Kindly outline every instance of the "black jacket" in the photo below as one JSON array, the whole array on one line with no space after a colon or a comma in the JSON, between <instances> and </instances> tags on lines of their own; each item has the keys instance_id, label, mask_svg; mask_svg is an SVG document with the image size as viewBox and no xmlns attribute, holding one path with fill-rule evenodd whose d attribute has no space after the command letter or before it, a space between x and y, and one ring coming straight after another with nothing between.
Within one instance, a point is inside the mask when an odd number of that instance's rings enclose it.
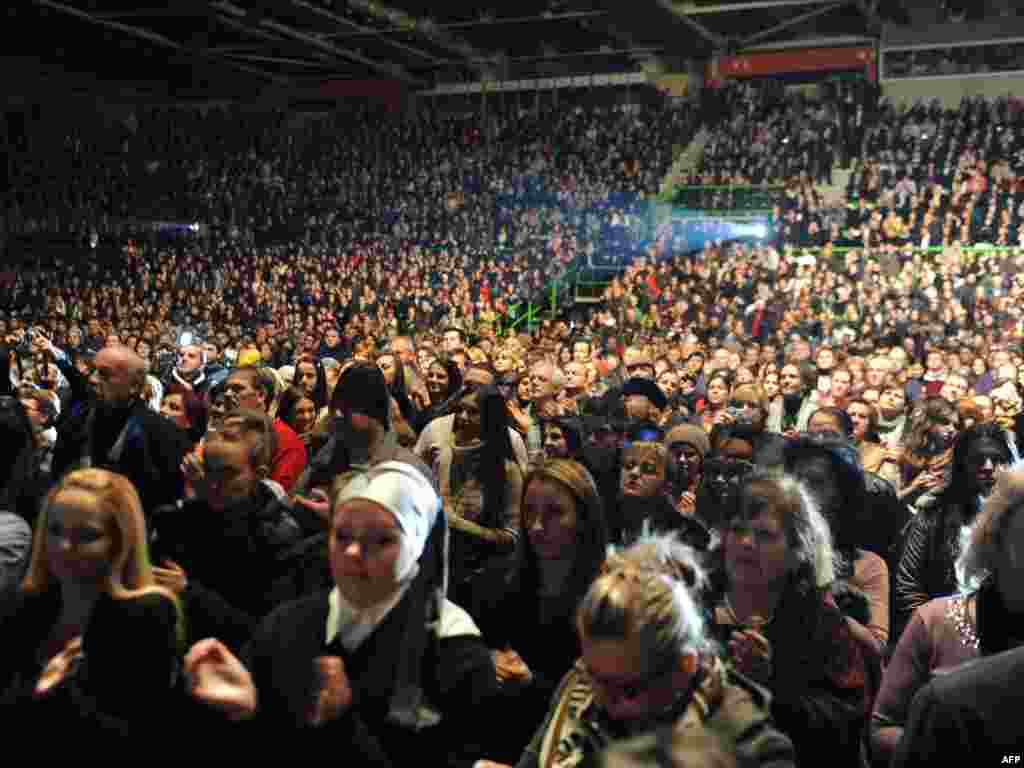
<instances>
[{"instance_id":1,"label":"black jacket","mask_svg":"<svg viewBox=\"0 0 1024 768\"><path fill-rule=\"evenodd\" d=\"M259 483L254 493L244 501L220 512L212 510L204 500L196 499L159 508L152 515L154 560L169 558L182 567L188 578L188 587L183 595L190 618L190 633L193 639L216 635L232 647L239 648L260 619L276 606L271 600L273 583L292 566L286 556L301 538L300 529L274 493L263 483Z\"/></svg>"},{"instance_id":2,"label":"black jacket","mask_svg":"<svg viewBox=\"0 0 1024 768\"><path fill-rule=\"evenodd\" d=\"M1005 755L1019 756L1022 743L1020 714L1024 701L1024 647L964 664L952 671L938 676L915 696L901 742L893 763L894 768L909 768L939 764L965 765L982 763L1011 764L1015 761Z\"/></svg>"},{"instance_id":3,"label":"black jacket","mask_svg":"<svg viewBox=\"0 0 1024 768\"><path fill-rule=\"evenodd\" d=\"M936 506L918 513L909 525L897 571L895 583L896 601L894 639L899 637L898 632L906 625L916 608L933 598L948 595L956 591L958 586L954 566L960 552L960 528L972 519L964 503L951 500L944 503L941 499Z\"/></svg>"},{"instance_id":4,"label":"black jacket","mask_svg":"<svg viewBox=\"0 0 1024 768\"><path fill-rule=\"evenodd\" d=\"M132 481L138 491L147 514L160 505L174 503L182 496L183 478L180 468L185 455L190 451L191 445L185 433L172 422L151 410L139 400L132 404L128 412L115 417L126 430L123 448L118 456L113 457L109 451L95 451L94 443L98 430L100 419L107 418L95 403L83 408L81 412L59 426L52 467L53 477L58 478L81 462L82 456L91 455L91 466L110 470L124 475Z\"/></svg>"}]
</instances>

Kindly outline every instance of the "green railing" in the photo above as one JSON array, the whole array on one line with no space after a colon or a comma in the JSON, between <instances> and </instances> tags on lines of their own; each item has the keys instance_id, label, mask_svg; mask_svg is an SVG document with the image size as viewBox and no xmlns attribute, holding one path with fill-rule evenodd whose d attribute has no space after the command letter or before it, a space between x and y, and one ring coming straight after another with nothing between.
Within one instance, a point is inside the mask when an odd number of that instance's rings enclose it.
<instances>
[{"instance_id":1,"label":"green railing","mask_svg":"<svg viewBox=\"0 0 1024 768\"><path fill-rule=\"evenodd\" d=\"M783 195L785 188L780 186L738 186L703 185L677 187L674 191L671 202L675 206L689 209L712 210L722 210L732 212L758 210L771 210ZM724 205L716 201L721 201L724 196L728 202Z\"/></svg>"}]
</instances>

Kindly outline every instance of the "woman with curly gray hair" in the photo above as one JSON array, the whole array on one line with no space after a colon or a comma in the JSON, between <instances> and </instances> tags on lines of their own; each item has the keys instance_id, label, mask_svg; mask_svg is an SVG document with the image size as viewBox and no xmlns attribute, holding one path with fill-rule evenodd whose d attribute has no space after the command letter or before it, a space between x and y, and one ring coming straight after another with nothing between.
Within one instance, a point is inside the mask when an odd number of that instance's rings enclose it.
<instances>
[{"instance_id":1,"label":"woman with curly gray hair","mask_svg":"<svg viewBox=\"0 0 1024 768\"><path fill-rule=\"evenodd\" d=\"M708 732L722 739L726 748L741 757L744 764L793 765L793 744L772 725L766 696L760 688L733 674L716 654L705 632L705 621L694 595L704 580L691 550L670 535L643 539L621 553L610 555L605 572L594 581L579 607L576 625L583 654L561 683L547 717L518 762L517 768L597 766L601 752L614 741L653 732L683 728ZM496 768L499 764L482 761L476 768Z\"/></svg>"},{"instance_id":2,"label":"woman with curly gray hair","mask_svg":"<svg viewBox=\"0 0 1024 768\"><path fill-rule=\"evenodd\" d=\"M807 488L794 477L776 472L756 474L742 482L734 509L729 511L719 552L720 566L713 576L714 634L728 649L729 658L737 670L769 689L772 694L771 712L780 729L794 740L798 764L858 765L859 747L867 704L867 668L863 651L831 597L830 587L835 578L831 533L827 522Z\"/></svg>"},{"instance_id":3,"label":"woman with curly gray hair","mask_svg":"<svg viewBox=\"0 0 1024 768\"><path fill-rule=\"evenodd\" d=\"M927 683L936 669L953 667L971 659L1004 651L1024 643L1024 513L1024 468L999 473L994 491L984 504L955 568L961 587L960 594L933 599L917 609L901 637L884 675L871 722L871 743L874 754L880 761L889 762L901 738L911 701L918 690Z\"/></svg>"}]
</instances>

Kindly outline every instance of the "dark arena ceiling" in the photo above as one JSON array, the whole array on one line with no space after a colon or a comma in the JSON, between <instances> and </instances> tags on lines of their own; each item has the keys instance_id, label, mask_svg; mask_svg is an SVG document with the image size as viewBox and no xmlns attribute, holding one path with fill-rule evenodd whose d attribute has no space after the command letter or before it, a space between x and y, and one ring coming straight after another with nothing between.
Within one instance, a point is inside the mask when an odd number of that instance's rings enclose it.
<instances>
[{"instance_id":1,"label":"dark arena ceiling","mask_svg":"<svg viewBox=\"0 0 1024 768\"><path fill-rule=\"evenodd\" d=\"M900 5L899 0L642 0L348 0L177 0L166 4L128 0L14 0L0 13L8 95L28 96L42 84L54 90L162 99L247 97L272 86L301 87L332 79L399 79L414 91L442 83L631 71L652 63L672 71L685 71L687 62L747 46L876 35L883 21L878 10Z\"/></svg>"}]
</instances>

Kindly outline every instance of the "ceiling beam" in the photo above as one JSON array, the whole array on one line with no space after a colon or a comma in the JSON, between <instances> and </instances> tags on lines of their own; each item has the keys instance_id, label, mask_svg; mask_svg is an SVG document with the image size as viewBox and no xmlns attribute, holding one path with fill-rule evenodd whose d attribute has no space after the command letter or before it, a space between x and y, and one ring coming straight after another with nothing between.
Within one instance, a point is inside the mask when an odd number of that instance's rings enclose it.
<instances>
[{"instance_id":1,"label":"ceiling beam","mask_svg":"<svg viewBox=\"0 0 1024 768\"><path fill-rule=\"evenodd\" d=\"M547 22L566 20L574 20L607 17L609 12L603 11L581 11L524 16L439 23L435 24L438 29L463 29L488 26L511 25L526 23ZM340 33L329 36L341 38L357 37L367 35L410 33L409 28L394 26L380 30L369 30L365 32L353 33Z\"/></svg>"},{"instance_id":2,"label":"ceiling beam","mask_svg":"<svg viewBox=\"0 0 1024 768\"><path fill-rule=\"evenodd\" d=\"M165 36L147 29L107 19L99 18L78 8L53 0L33 0L37 5L61 12L87 22L145 40L156 45L197 58L205 58L246 73L253 74L273 82L287 82L288 79L262 69L224 60L220 58L204 56L202 53L175 41Z\"/></svg>"},{"instance_id":3,"label":"ceiling beam","mask_svg":"<svg viewBox=\"0 0 1024 768\"><path fill-rule=\"evenodd\" d=\"M681 8L680 6L668 0L657 0L658 4L664 9L670 12L677 18L699 34L706 40L716 46L724 46L727 42L725 38L713 32L695 19L690 18Z\"/></svg>"},{"instance_id":4,"label":"ceiling beam","mask_svg":"<svg viewBox=\"0 0 1024 768\"><path fill-rule=\"evenodd\" d=\"M412 85L426 85L423 81L409 74L404 68L399 65L381 62L367 57L353 51L339 47L320 38L280 23L268 18L264 18L259 22L260 26L295 40L306 43L338 58L347 59L361 63L374 70Z\"/></svg>"},{"instance_id":5,"label":"ceiling beam","mask_svg":"<svg viewBox=\"0 0 1024 768\"><path fill-rule=\"evenodd\" d=\"M348 26L357 30L360 35L368 35L380 40L385 43L403 51L435 64L439 63L440 59L427 52L388 37L380 32L370 29L338 15L324 8L316 6L304 0L292 0L293 5L303 8L311 12L333 21L337 24ZM329 35L325 37L341 37L342 35Z\"/></svg>"},{"instance_id":6,"label":"ceiling beam","mask_svg":"<svg viewBox=\"0 0 1024 768\"><path fill-rule=\"evenodd\" d=\"M850 4L851 0L842 0L838 2L834 2L830 5L822 7L800 14L773 26L758 32L742 40L738 45L746 46L770 37L777 33L791 28L817 17L828 14Z\"/></svg>"},{"instance_id":7,"label":"ceiling beam","mask_svg":"<svg viewBox=\"0 0 1024 768\"><path fill-rule=\"evenodd\" d=\"M262 62L295 66L311 67L323 69L326 64L322 61L315 61L285 57L270 56L244 53L227 54L231 59L238 59L247 61Z\"/></svg>"},{"instance_id":8,"label":"ceiling beam","mask_svg":"<svg viewBox=\"0 0 1024 768\"><path fill-rule=\"evenodd\" d=\"M415 34L437 46L458 54L468 61L474 62L472 68L476 70L478 75L487 75L487 68L478 62L493 61L493 57L489 59L466 40L450 33L442 26L432 20L418 18L399 9L386 5L379 0L347 0L350 6L373 18L392 24L397 19L398 25L410 33Z\"/></svg>"},{"instance_id":9,"label":"ceiling beam","mask_svg":"<svg viewBox=\"0 0 1024 768\"><path fill-rule=\"evenodd\" d=\"M693 16L773 8L777 7L822 5L834 2L834 0L748 0L747 2L727 3L721 3L713 5L699 5L683 2L670 4L676 12L685 16Z\"/></svg>"}]
</instances>

